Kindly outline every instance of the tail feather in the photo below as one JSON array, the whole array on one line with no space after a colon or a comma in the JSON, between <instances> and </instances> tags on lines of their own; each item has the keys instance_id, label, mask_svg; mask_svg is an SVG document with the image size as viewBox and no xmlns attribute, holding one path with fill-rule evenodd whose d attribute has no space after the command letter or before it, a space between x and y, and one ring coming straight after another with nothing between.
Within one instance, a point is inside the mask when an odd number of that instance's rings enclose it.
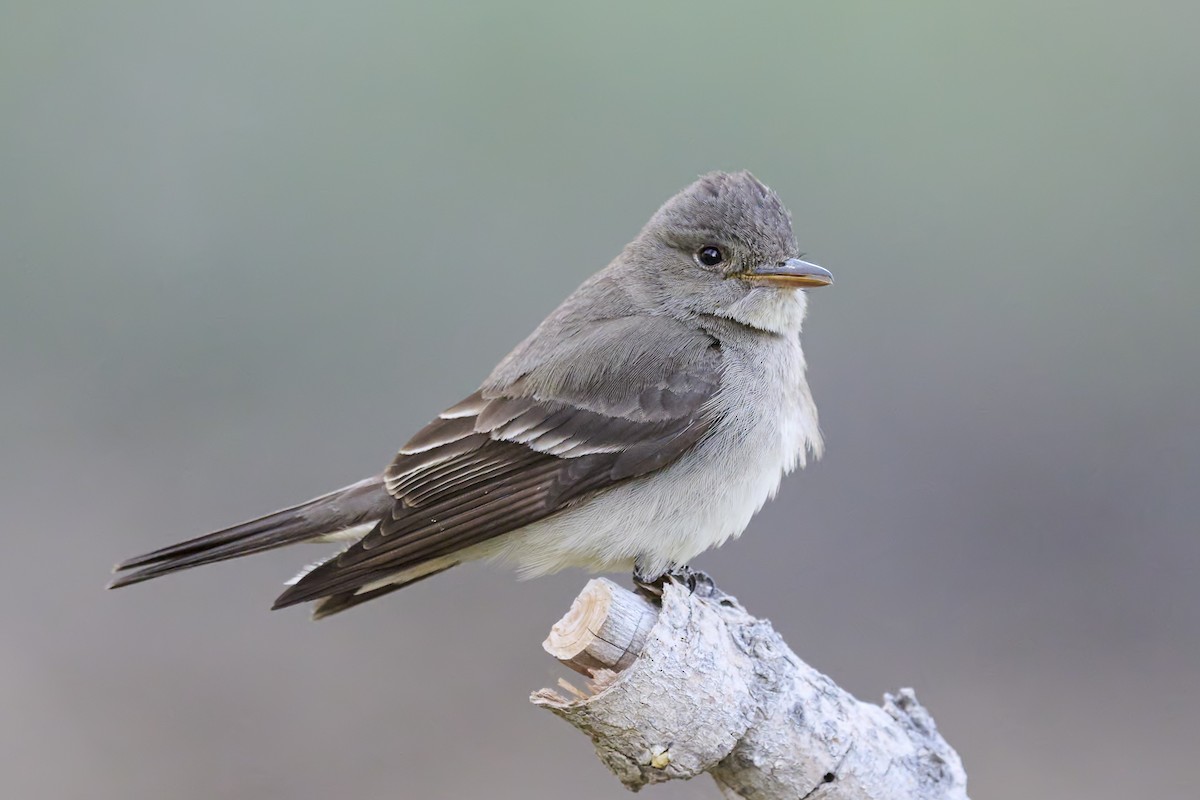
<instances>
[{"instance_id":1,"label":"tail feather","mask_svg":"<svg viewBox=\"0 0 1200 800\"><path fill-rule=\"evenodd\" d=\"M341 592L324 598L315 604L312 613L313 620L319 620L334 614L339 613L360 604L414 584L445 571L456 565L457 561L424 573L405 581L390 584L370 590L358 592Z\"/></svg>"},{"instance_id":2,"label":"tail feather","mask_svg":"<svg viewBox=\"0 0 1200 800\"><path fill-rule=\"evenodd\" d=\"M122 587L193 567L252 554L299 542L311 541L359 526L373 524L390 511L393 500L384 487L382 476L376 476L295 506L225 529L144 554L119 563L113 572L124 572L109 583L109 588Z\"/></svg>"}]
</instances>

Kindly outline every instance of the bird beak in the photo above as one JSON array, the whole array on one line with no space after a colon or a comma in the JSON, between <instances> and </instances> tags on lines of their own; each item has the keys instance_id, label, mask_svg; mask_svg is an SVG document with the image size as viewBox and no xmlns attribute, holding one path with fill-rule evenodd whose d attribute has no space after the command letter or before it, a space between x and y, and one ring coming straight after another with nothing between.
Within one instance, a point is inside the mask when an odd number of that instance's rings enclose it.
<instances>
[{"instance_id":1,"label":"bird beak","mask_svg":"<svg viewBox=\"0 0 1200 800\"><path fill-rule=\"evenodd\" d=\"M793 257L780 264L764 264L741 276L749 281L767 284L781 288L812 288L830 285L833 281L833 274L819 266Z\"/></svg>"}]
</instances>

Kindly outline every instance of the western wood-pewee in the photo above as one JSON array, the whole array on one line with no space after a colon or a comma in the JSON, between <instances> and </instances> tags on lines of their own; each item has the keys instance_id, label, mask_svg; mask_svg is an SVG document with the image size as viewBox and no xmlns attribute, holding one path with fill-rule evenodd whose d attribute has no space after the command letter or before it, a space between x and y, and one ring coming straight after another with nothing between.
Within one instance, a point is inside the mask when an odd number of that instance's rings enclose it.
<instances>
[{"instance_id":1,"label":"western wood-pewee","mask_svg":"<svg viewBox=\"0 0 1200 800\"><path fill-rule=\"evenodd\" d=\"M113 588L173 572L299 542L346 542L346 549L301 573L276 601L275 608L317 600L313 617L327 616L472 559L511 562L527 577L575 566L596 570L633 569L640 580L651 580L741 533L788 472L822 450L816 410L806 380L800 333L806 309L805 289L832 283L829 271L799 259L789 214L775 193L747 172L707 174L669 200L611 263L580 286L495 368L477 391L445 411L410 440L383 473L285 510L121 562Z\"/></svg>"}]
</instances>

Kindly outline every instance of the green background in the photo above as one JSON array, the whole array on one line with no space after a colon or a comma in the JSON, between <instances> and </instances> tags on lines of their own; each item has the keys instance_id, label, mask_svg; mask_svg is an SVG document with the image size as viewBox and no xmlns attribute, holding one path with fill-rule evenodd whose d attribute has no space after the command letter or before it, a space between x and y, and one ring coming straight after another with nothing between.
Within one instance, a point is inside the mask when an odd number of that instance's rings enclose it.
<instances>
[{"instance_id":1,"label":"green background","mask_svg":"<svg viewBox=\"0 0 1200 800\"><path fill-rule=\"evenodd\" d=\"M1193 2L438 4L327 2L1 2L0 17L0 525L7 552L0 570L0 773L10 798L602 798L624 794L581 737L525 700L559 673L537 644L585 581L579 572L523 584L504 571L471 566L316 626L301 611L267 612L282 580L327 549L290 550L105 595L108 567L117 559L294 502L377 471L416 427L463 395L570 290L610 259L663 200L703 171L749 167L792 208L802 249L837 275L837 287L813 293L805 343L829 452L824 460L790 479L741 540L699 560L755 613L771 618L799 654L863 698L912 684L965 761L973 797L1183 797L1193 794L1200 727L1200 320L1194 307L1200 284L1200 6ZM656 798L717 797L700 781L649 790Z\"/></svg>"}]
</instances>

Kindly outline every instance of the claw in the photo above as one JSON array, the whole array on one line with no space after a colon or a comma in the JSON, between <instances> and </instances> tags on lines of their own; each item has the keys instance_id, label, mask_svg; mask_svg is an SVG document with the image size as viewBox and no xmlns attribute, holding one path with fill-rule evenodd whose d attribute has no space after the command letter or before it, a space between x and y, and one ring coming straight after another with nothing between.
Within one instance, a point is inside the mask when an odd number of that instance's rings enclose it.
<instances>
[{"instance_id":1,"label":"claw","mask_svg":"<svg viewBox=\"0 0 1200 800\"><path fill-rule=\"evenodd\" d=\"M718 591L713 580L704 572L685 565L672 565L666 572L652 576L648 574L635 562L633 580L636 590L653 601L660 602L664 583L669 580L687 587L688 591L702 598L713 597Z\"/></svg>"},{"instance_id":2,"label":"claw","mask_svg":"<svg viewBox=\"0 0 1200 800\"><path fill-rule=\"evenodd\" d=\"M668 575L671 579L686 586L690 592L702 598L711 597L716 590L715 583L707 573L692 568L686 565L680 565L672 569Z\"/></svg>"},{"instance_id":3,"label":"claw","mask_svg":"<svg viewBox=\"0 0 1200 800\"><path fill-rule=\"evenodd\" d=\"M632 577L635 590L656 604L660 604L663 590L663 585L666 579L666 574L649 575L641 566L639 562L635 562Z\"/></svg>"}]
</instances>

